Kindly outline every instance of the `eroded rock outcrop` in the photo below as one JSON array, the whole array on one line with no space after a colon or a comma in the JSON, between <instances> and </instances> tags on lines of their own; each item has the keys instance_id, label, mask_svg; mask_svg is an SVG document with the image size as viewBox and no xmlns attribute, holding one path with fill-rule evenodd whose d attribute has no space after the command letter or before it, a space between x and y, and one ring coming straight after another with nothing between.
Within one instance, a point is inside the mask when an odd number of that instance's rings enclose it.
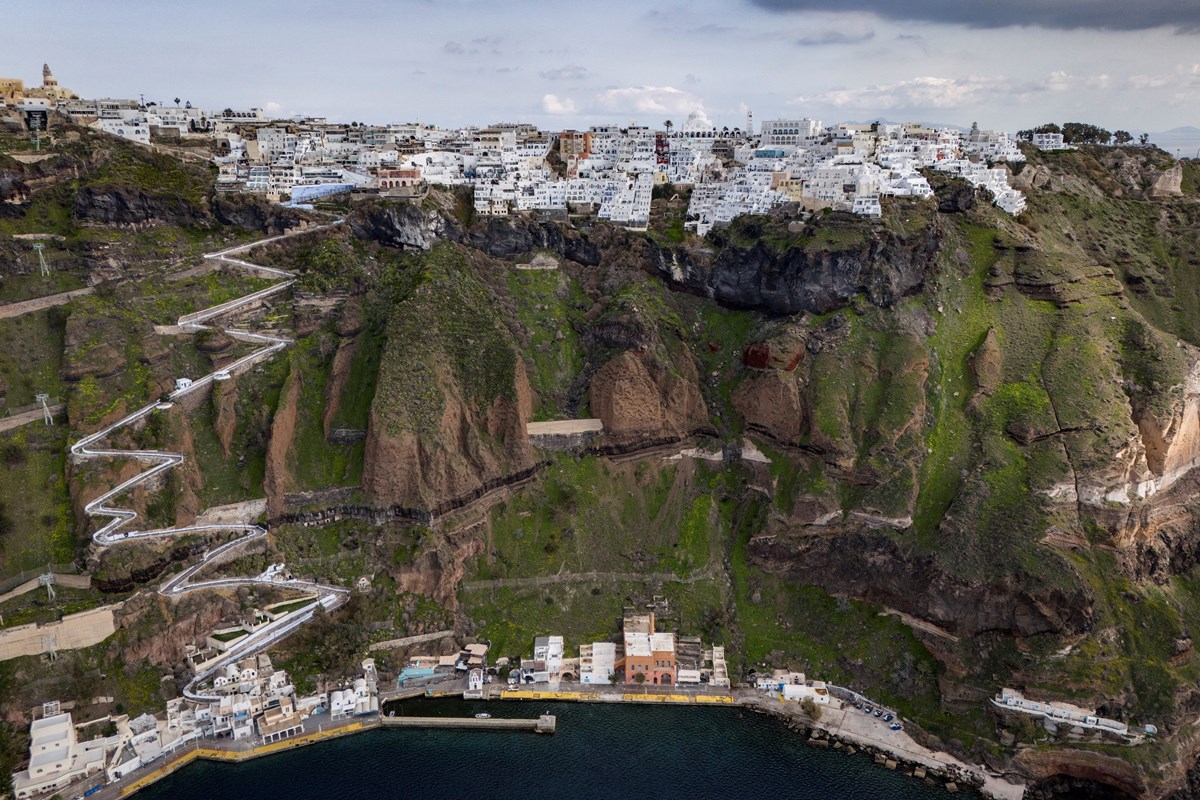
<instances>
[{"instance_id":1,"label":"eroded rock outcrop","mask_svg":"<svg viewBox=\"0 0 1200 800\"><path fill-rule=\"evenodd\" d=\"M1093 615L1091 598L1081 586L1070 591L1048 586L1022 587L1014 575L1000 574L975 582L956 577L940 566L937 557L906 551L891 537L857 530L816 534L765 534L750 541L750 551L765 570L783 572L796 582L819 585L832 594L859 597L898 609L964 637L990 632L1000 632L1025 636L1078 633L1088 629Z\"/></svg>"}]
</instances>

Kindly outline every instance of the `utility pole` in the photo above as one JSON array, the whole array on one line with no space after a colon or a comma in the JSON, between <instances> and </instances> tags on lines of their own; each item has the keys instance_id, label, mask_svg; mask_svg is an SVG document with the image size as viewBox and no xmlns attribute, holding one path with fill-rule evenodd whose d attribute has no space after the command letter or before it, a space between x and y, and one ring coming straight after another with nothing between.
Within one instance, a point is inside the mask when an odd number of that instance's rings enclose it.
<instances>
[{"instance_id":1,"label":"utility pole","mask_svg":"<svg viewBox=\"0 0 1200 800\"><path fill-rule=\"evenodd\" d=\"M44 257L44 243L38 242L32 245L34 251L36 252L39 264L41 275L45 277L49 276L49 267Z\"/></svg>"},{"instance_id":2,"label":"utility pole","mask_svg":"<svg viewBox=\"0 0 1200 800\"><path fill-rule=\"evenodd\" d=\"M53 417L48 405L49 394L42 393L35 396L35 400L41 403L44 415L44 422L46 426L53 426Z\"/></svg>"},{"instance_id":3,"label":"utility pole","mask_svg":"<svg viewBox=\"0 0 1200 800\"><path fill-rule=\"evenodd\" d=\"M47 588L48 596L48 600L52 601L56 599L56 594L53 587L55 580L53 573L48 565L47 572L39 577L39 584L43 585Z\"/></svg>"}]
</instances>

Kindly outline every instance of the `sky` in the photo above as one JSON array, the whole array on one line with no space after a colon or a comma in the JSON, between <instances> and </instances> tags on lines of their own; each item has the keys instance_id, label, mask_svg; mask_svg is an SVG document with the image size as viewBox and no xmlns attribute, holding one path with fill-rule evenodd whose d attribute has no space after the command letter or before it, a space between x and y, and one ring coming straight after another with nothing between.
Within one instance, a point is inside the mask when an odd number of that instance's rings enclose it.
<instances>
[{"instance_id":1,"label":"sky","mask_svg":"<svg viewBox=\"0 0 1200 800\"><path fill-rule=\"evenodd\" d=\"M698 110L719 126L744 127L749 109L757 120L806 116L824 121L913 120L1015 130L1050 121L1086 121L1112 129L1159 131L1200 122L1200 2L1194 0L720 0L660 3L649 0L475 2L471 0L207 1L200 3L124 0L7 2L0 12L0 75L40 84L42 62L49 62L59 82L84 97L139 97L167 104L177 97L202 107L264 107L274 116L309 115L372 123L420 121L449 127L524 120L553 130L602 123L680 124Z\"/></svg>"}]
</instances>

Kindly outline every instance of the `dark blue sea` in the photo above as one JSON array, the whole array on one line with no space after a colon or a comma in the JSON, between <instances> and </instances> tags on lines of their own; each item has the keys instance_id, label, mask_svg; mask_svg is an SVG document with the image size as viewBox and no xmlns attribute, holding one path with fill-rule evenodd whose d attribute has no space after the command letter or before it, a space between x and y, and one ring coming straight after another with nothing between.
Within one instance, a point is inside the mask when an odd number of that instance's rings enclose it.
<instances>
[{"instance_id":1,"label":"dark blue sea","mask_svg":"<svg viewBox=\"0 0 1200 800\"><path fill-rule=\"evenodd\" d=\"M950 793L877 766L867 757L810 747L776 719L734 709L555 703L431 701L406 702L397 714L466 716L485 709L495 716L534 717L546 711L558 716L555 735L492 731L375 730L235 765L198 761L137 795L140 800L380 800L386 797L425 800L552 798L556 800L591 800L629 798L641 800L758 800L917 800L950 798Z\"/></svg>"}]
</instances>

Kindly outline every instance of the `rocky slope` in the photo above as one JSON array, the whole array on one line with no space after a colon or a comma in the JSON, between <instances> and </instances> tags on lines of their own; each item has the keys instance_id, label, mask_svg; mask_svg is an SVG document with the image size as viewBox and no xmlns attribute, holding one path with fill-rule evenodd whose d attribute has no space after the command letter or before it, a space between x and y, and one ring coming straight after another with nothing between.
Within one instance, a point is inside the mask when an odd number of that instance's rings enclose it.
<instances>
[{"instance_id":1,"label":"rocky slope","mask_svg":"<svg viewBox=\"0 0 1200 800\"><path fill-rule=\"evenodd\" d=\"M297 345L258 371L227 384L166 424L131 432L129 443L180 449L197 468L133 500L146 513L184 521L205 506L266 496L273 556L325 580L368 581L371 601L339 623L348 643L452 626L507 642L519 625L594 633L621 603L669 595L679 629L730 644L740 674L764 662L855 684L896 706L935 743L1021 774L1045 797L1080 790L1183 798L1200 748L1190 730L1200 703L1200 660L1190 642L1200 611L1200 522L1194 514L1200 441L1200 296L1195 249L1200 223L1197 168L1149 149L1089 149L1031 156L1013 177L1029 194L1030 210L1017 221L995 210L964 183L935 176L936 199L888 202L882 221L794 211L740 219L702 242L660 223L644 234L584 221L473 218L469 197L436 191L422 203L358 204L342 229L278 244L255 255L300 273L293 304L255 309L249 321L297 336ZM148 328L178 312L129 287L77 303L66 322L64 369L73 427L88 430L183 375L236 356L237 344L214 337L166 344ZM66 240L99 225L129 236L176 228L279 230L293 219L249 201L215 198L202 184L141 183L123 155L95 156L69 155L97 172L68 196L54 166L0 164L7 222L22 230L53 195ZM1109 717L1158 725L1160 738L1133 748L1052 736L991 711L986 699L1003 685L1096 708ZM122 592L154 580L187 550L129 553L97 566L105 589ZM600 417L605 431L563 454L533 447L526 431L531 420ZM91 468L69 473L75 506L120 475ZM218 284L187 278L181 291L194 306L220 298ZM136 654L168 663L178 648L142 637ZM209 620L178 611L180 637ZM160 612L133 605L129 627ZM100 265L96 252L79 243L80 264ZM571 572L619 576L570 583ZM674 212L656 200L656 220Z\"/></svg>"}]
</instances>

